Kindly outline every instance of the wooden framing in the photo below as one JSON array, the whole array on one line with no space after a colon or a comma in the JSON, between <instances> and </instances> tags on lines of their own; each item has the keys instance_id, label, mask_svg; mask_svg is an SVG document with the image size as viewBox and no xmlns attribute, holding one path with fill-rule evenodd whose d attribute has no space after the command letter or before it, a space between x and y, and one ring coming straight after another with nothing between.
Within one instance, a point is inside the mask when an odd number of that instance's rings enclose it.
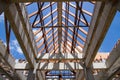
<instances>
[{"instance_id":1,"label":"wooden framing","mask_svg":"<svg viewBox=\"0 0 120 80\"><path fill-rule=\"evenodd\" d=\"M119 40L115 47L110 54L105 64L104 62L98 63L93 63L94 59L97 54L99 48L108 30L116 12L119 7L120 3L118 3L119 1L110 0L112 1L101 0L84 0L90 2L90 4L95 5L94 7L94 11L92 14L91 12L84 9L83 8L83 4L84 4L83 0L50 0L40 0L42 1L34 0L10 0L9 2L1 0L0 3L0 15L3 11L8 20L16 37L25 56L28 63L19 63L19 62L15 64L15 60L8 54L7 55L7 59L3 53L7 53L3 50L4 47L0 45L0 48L2 48L0 52L0 57L5 61L7 65L12 71L16 70L14 76L16 77L14 77L6 71L5 72L3 67L0 67L0 71L2 71L12 80L15 78L18 80L27 80L32 78L29 76L34 76L33 79L37 78L35 79L43 80L46 75L45 73L46 71L57 70L69 70L77 72L76 76L76 80L80 80L87 79L94 80L93 75L91 71L97 69L101 70L99 74L95 76L95 80L99 80L101 79L105 80L109 80L119 73L120 69L119 62L120 61L119 50L120 45L119 44ZM27 5L28 7L35 2L36 2L38 10L36 10L33 12L27 15L27 11L26 7ZM28 78L24 76L22 71L19 70L28 70L30 71L28 72L33 74L28 74ZM6 34L9 39L10 33L7 30L7 24L5 21L6 27ZM86 15L92 18L92 20L88 22L86 16L84 15ZM44 10L50 10L47 15L44 15ZM32 28L36 28L36 32L32 32ZM70 7L74 8L75 11L70 11ZM9 40L8 38L7 40L7 45L10 45L9 44ZM26 6L25 6L25 4L20 2L26 2ZM35 41L34 36L38 38ZM38 36L41 32L42 34L43 35ZM72 1L76 2L73 5ZM46 21L46 20L50 18L50 20ZM82 51L82 57L80 56ZM79 24L81 21L82 25ZM98 65L103 65L101 66L96 66ZM39 77L40 74L42 78ZM9 50L9 46L8 47L7 49ZM38 44L36 47L36 43ZM82 63L84 63L84 67L83 65ZM43 73L41 71L42 69ZM81 47L79 48L76 47ZM92 68L90 67L93 66Z\"/></svg>"}]
</instances>

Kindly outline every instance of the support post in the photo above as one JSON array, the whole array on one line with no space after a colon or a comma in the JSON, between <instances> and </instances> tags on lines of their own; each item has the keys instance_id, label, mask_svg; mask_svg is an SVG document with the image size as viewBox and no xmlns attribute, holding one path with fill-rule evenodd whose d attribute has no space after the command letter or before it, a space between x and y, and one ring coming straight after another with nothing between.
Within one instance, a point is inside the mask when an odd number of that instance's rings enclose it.
<instances>
[{"instance_id":1,"label":"support post","mask_svg":"<svg viewBox=\"0 0 120 80\"><path fill-rule=\"evenodd\" d=\"M86 80L95 80L93 75L92 72L91 68L84 68L84 72Z\"/></svg>"},{"instance_id":2,"label":"support post","mask_svg":"<svg viewBox=\"0 0 120 80\"><path fill-rule=\"evenodd\" d=\"M33 69L30 69L27 77L27 80L35 80L35 72L34 74Z\"/></svg>"},{"instance_id":3,"label":"support post","mask_svg":"<svg viewBox=\"0 0 120 80\"><path fill-rule=\"evenodd\" d=\"M62 2L58 2L58 26L62 26ZM59 51L59 55L61 52L61 48L62 36L62 27L61 27L59 28L58 29L58 39Z\"/></svg>"},{"instance_id":4,"label":"support post","mask_svg":"<svg viewBox=\"0 0 120 80\"><path fill-rule=\"evenodd\" d=\"M87 67L84 62L80 62L81 66L83 67L84 75L86 80L95 80L93 75L92 72L92 68L91 67Z\"/></svg>"}]
</instances>

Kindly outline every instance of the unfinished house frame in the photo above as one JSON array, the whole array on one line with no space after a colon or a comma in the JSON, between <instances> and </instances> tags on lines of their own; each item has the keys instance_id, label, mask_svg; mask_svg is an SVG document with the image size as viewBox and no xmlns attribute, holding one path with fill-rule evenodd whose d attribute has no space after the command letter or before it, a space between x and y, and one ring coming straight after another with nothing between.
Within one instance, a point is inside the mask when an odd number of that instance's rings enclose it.
<instances>
[{"instance_id":1,"label":"unfinished house frame","mask_svg":"<svg viewBox=\"0 0 120 80\"><path fill-rule=\"evenodd\" d=\"M120 10L120 4L119 0L0 0L0 14L4 13L5 18L4 18L6 33L6 47L1 40L0 43L0 80L114 80L119 80L120 74L120 41L116 42L115 46L111 52L109 52L109 56L106 61L98 62L94 61L103 40L117 11ZM19 60L17 63L10 53L9 42L10 44L10 35L11 29L12 29L21 48L25 56L26 60Z\"/></svg>"}]
</instances>

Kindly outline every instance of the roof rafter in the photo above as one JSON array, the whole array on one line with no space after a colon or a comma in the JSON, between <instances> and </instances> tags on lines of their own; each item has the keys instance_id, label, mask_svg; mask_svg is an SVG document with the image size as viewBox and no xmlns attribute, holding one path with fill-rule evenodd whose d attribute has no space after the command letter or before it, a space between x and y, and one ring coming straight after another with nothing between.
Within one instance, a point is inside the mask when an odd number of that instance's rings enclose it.
<instances>
[{"instance_id":1,"label":"roof rafter","mask_svg":"<svg viewBox=\"0 0 120 80\"><path fill-rule=\"evenodd\" d=\"M38 13L38 11L36 11L28 15L29 17L30 18ZM41 12L42 11L46 9L51 5L49 4L41 8ZM56 3L54 2L50 3L53 5Z\"/></svg>"},{"instance_id":2,"label":"roof rafter","mask_svg":"<svg viewBox=\"0 0 120 80\"><path fill-rule=\"evenodd\" d=\"M40 38L36 39L36 42L38 42L43 38L42 34L41 36L38 37ZM46 35L53 29L50 28L46 31L45 35ZM43 27L42 29L41 27L41 33L42 31ZM40 34L40 32L38 33Z\"/></svg>"},{"instance_id":3,"label":"roof rafter","mask_svg":"<svg viewBox=\"0 0 120 80\"><path fill-rule=\"evenodd\" d=\"M84 47L81 43L76 40L75 40L80 47L83 48ZM72 35L69 33L67 33L69 37L67 37L72 39ZM62 30L65 32L65 30L63 28Z\"/></svg>"},{"instance_id":4,"label":"roof rafter","mask_svg":"<svg viewBox=\"0 0 120 80\"><path fill-rule=\"evenodd\" d=\"M83 9L82 8L82 12L90 16L92 16L92 13L89 12ZM76 9L77 9L79 8L74 5L75 4L69 3L69 4L70 6Z\"/></svg>"},{"instance_id":5,"label":"roof rafter","mask_svg":"<svg viewBox=\"0 0 120 80\"><path fill-rule=\"evenodd\" d=\"M76 18L83 23L87 26L87 25L88 24L89 27L90 24L89 24L90 23L86 23L86 21L78 17ZM69 19L63 15L62 17L66 19L68 19L69 22L73 25L74 25L74 22L73 22ZM65 11L75 18L75 14L73 14L73 13L69 11L69 12L65 10L63 11Z\"/></svg>"},{"instance_id":6,"label":"roof rafter","mask_svg":"<svg viewBox=\"0 0 120 80\"><path fill-rule=\"evenodd\" d=\"M43 21L44 20L50 16L51 14L50 12L48 15L47 13L47 15L43 17ZM35 26L41 21L39 20L35 22L33 26ZM53 10L52 13L52 14L55 13L57 10L57 8Z\"/></svg>"},{"instance_id":7,"label":"roof rafter","mask_svg":"<svg viewBox=\"0 0 120 80\"><path fill-rule=\"evenodd\" d=\"M38 48L38 49L43 45L44 41L43 41L37 46ZM47 40L52 37L52 34L51 34L47 37L46 41ZM48 46L49 44L51 41L51 39L48 43ZM54 33L56 33L58 31L56 30ZM56 35L55 36L56 38Z\"/></svg>"}]
</instances>

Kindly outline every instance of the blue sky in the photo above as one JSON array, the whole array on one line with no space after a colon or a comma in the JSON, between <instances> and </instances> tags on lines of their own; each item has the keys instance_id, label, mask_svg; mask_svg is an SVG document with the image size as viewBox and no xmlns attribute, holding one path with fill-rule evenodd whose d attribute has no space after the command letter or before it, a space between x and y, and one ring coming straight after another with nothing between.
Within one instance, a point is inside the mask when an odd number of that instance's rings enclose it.
<instances>
[{"instance_id":1,"label":"blue sky","mask_svg":"<svg viewBox=\"0 0 120 80\"><path fill-rule=\"evenodd\" d=\"M120 40L120 12L117 11L116 15L115 16L109 29L103 42L99 50L101 52L110 52L111 51L118 40L119 38Z\"/></svg>"},{"instance_id":2,"label":"blue sky","mask_svg":"<svg viewBox=\"0 0 120 80\"><path fill-rule=\"evenodd\" d=\"M19 45L13 32L14 31L11 31L10 44L10 51L14 58L15 57L17 59L25 59L25 58L21 49ZM5 32L4 19L4 14L1 14L0 17L0 38L4 43L6 46L6 37Z\"/></svg>"},{"instance_id":3,"label":"blue sky","mask_svg":"<svg viewBox=\"0 0 120 80\"><path fill-rule=\"evenodd\" d=\"M117 41L120 37L120 30L119 32L120 28L120 25L119 27L120 23L120 12L117 12L115 17L113 21L107 34L106 37L103 42L99 50L101 52L110 52L116 43ZM21 49L15 37L13 32L11 32L10 45L10 49L11 53L15 58L20 59L20 58L25 59L25 58ZM6 44L5 32L4 23L4 16L2 13L0 16L0 39L2 39L2 41Z\"/></svg>"}]
</instances>

